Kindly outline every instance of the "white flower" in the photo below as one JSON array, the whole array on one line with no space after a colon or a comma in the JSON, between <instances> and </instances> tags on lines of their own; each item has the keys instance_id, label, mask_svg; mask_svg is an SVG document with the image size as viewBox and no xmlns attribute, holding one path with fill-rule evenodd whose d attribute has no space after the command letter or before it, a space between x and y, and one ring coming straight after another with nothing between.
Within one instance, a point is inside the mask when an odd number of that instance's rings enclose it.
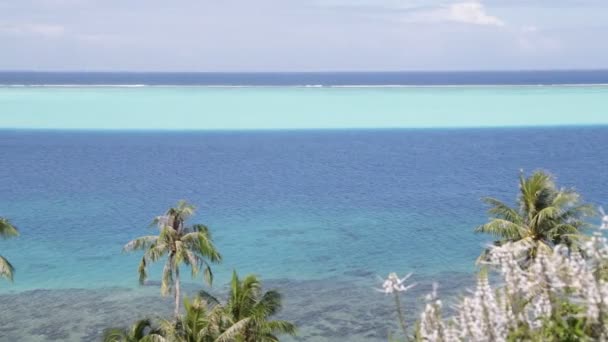
<instances>
[{"instance_id":1,"label":"white flower","mask_svg":"<svg viewBox=\"0 0 608 342\"><path fill-rule=\"evenodd\" d=\"M403 278L399 278L396 273L393 272L388 275L387 279L383 281L382 289L376 289L377 291L382 292L386 294L390 294L394 292L405 292L410 289L416 285L415 283L405 286L404 283L412 274L411 272Z\"/></svg>"},{"instance_id":2,"label":"white flower","mask_svg":"<svg viewBox=\"0 0 608 342\"><path fill-rule=\"evenodd\" d=\"M607 230L608 228L608 216L604 211L602 207L600 207L599 210L602 217L602 221L600 228L602 230Z\"/></svg>"},{"instance_id":3,"label":"white flower","mask_svg":"<svg viewBox=\"0 0 608 342\"><path fill-rule=\"evenodd\" d=\"M429 341L434 340L448 341L454 339L454 333L458 331L458 338L462 341L506 341L510 332L517 326L526 325L533 331L542 329L543 321L551 315L555 304L552 298L559 298L584 306L586 317L595 322L605 322L608 316L608 284L596 271L599 265L605 265L608 261L608 240L597 231L583 246L585 259L576 251L571 251L565 246L556 246L551 253L539 253L530 266L525 268L521 266L521 248L509 243L499 247L492 248L489 253L488 264L494 267L502 277L499 288L493 288L486 276L480 277L476 289L469 295L464 297L456 307L454 316L445 321L440 316L441 303L437 298L436 285L426 298L429 302L421 316L421 336ZM602 326L605 331L608 337L608 327Z\"/></svg>"},{"instance_id":4,"label":"white flower","mask_svg":"<svg viewBox=\"0 0 608 342\"><path fill-rule=\"evenodd\" d=\"M489 266L490 272L497 271L496 276L481 275L475 289L468 295L464 296L454 308L454 316L444 320L441 314L442 304L437 295L437 285L433 284L433 291L426 297L427 303L420 317L420 335L423 341L440 341L444 342L459 341L500 342L507 341L510 332L519 327L526 326L532 336L540 332L546 321L555 311L562 301L580 306L583 311L581 315L593 323L599 325L596 340L608 341L608 293L608 283L605 279L605 268L608 263L608 239L599 231L595 231L581 246L583 251L571 250L566 246L555 246L552 251L540 252L532 262L526 266L522 262L527 247L520 243L509 243L491 248L485 263ZM384 282L381 292L388 293L402 292L410 287L403 284L409 275L402 279L392 272ZM608 229L608 215L600 208L602 216L602 229Z\"/></svg>"},{"instance_id":5,"label":"white flower","mask_svg":"<svg viewBox=\"0 0 608 342\"><path fill-rule=\"evenodd\" d=\"M433 301L437 299L438 299L438 292L437 294L438 287L438 283L436 282L435 281L432 285L432 292L426 295L425 298L426 301Z\"/></svg>"}]
</instances>

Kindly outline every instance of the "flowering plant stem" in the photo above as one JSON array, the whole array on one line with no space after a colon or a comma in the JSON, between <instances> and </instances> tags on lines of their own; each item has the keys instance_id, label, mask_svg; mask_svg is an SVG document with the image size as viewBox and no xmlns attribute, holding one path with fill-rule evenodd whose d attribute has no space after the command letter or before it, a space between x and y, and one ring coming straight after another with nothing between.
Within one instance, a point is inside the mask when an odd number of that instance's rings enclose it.
<instances>
[{"instance_id":1,"label":"flowering plant stem","mask_svg":"<svg viewBox=\"0 0 608 342\"><path fill-rule=\"evenodd\" d=\"M407 339L407 332L405 320L401 305L399 294L398 292L394 292L395 303L400 325L402 329L405 338Z\"/></svg>"}]
</instances>

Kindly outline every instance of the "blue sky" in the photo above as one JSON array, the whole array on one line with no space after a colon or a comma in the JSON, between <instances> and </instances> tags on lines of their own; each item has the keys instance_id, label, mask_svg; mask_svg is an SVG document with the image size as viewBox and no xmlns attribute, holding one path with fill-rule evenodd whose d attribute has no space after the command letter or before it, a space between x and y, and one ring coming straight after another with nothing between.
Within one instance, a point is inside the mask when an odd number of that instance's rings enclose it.
<instances>
[{"instance_id":1,"label":"blue sky","mask_svg":"<svg viewBox=\"0 0 608 342\"><path fill-rule=\"evenodd\" d=\"M436 70L608 68L608 45L603 41L608 35L608 1L604 0L327 0L127 0L0 0L0 70L114 70L153 71L302 71L335 70Z\"/></svg>"}]
</instances>

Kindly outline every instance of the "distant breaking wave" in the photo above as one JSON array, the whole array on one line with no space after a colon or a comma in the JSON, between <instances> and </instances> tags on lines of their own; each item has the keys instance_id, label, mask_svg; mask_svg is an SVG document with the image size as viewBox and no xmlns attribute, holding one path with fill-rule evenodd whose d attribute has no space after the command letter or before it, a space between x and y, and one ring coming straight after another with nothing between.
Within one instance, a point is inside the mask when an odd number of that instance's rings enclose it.
<instances>
[{"instance_id":1,"label":"distant breaking wave","mask_svg":"<svg viewBox=\"0 0 608 342\"><path fill-rule=\"evenodd\" d=\"M368 84L338 85L334 85L330 84L326 85L317 84L311 85L210 85L192 85L170 84L0 84L0 88L170 88L266 88L468 88L491 87L607 87L608 83L576 83L566 84L555 83L553 84L435 84L429 85L407 84L388 84L384 85Z\"/></svg>"},{"instance_id":2,"label":"distant breaking wave","mask_svg":"<svg viewBox=\"0 0 608 342\"><path fill-rule=\"evenodd\" d=\"M0 84L4 87L12 86L17 87L141 87L300 87L308 88L339 87L449 87L472 86L608 86L608 70L595 70L561 71L523 71L407 72L279 72L272 73L266 72L255 73L173 72L158 73L150 72L41 72L29 71L7 72L0 71Z\"/></svg>"}]
</instances>

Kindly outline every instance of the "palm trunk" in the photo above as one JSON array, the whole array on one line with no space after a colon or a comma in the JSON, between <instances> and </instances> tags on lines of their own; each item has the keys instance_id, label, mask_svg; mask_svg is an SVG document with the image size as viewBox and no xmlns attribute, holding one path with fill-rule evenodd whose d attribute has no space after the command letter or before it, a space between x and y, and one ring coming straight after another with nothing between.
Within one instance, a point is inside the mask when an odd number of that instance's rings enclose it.
<instances>
[{"instance_id":1,"label":"palm trunk","mask_svg":"<svg viewBox=\"0 0 608 342\"><path fill-rule=\"evenodd\" d=\"M175 269L175 305L174 314L176 319L180 318L179 317L180 297L180 284L179 271L179 267L178 265Z\"/></svg>"}]
</instances>

